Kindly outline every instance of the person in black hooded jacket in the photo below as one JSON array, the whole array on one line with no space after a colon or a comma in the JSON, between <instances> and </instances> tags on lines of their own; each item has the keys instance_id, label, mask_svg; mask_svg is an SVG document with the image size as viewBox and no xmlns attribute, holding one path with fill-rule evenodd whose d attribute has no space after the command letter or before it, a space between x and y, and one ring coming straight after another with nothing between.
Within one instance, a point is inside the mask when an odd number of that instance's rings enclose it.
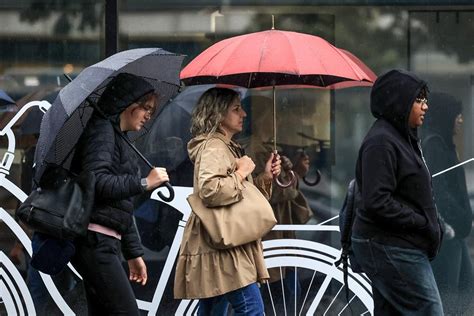
<instances>
[{"instance_id":1,"label":"person in black hooded jacket","mask_svg":"<svg viewBox=\"0 0 474 316\"><path fill-rule=\"evenodd\" d=\"M428 109L427 100L427 84L412 73L400 70L392 70L377 78L371 91L371 111L376 119L366 136L360 148L356 168L356 180L360 190L361 202L357 210L353 228L352 245L355 258L372 282L374 305L374 315L444 315L439 293L429 261L437 254L441 242L442 232L431 188L431 177L424 160L416 129L423 124L424 115Z\"/></svg>"},{"instance_id":2,"label":"person in black hooded jacket","mask_svg":"<svg viewBox=\"0 0 474 316\"><path fill-rule=\"evenodd\" d=\"M129 280L145 285L147 279L146 266L142 257L143 252L133 220L133 205L131 200L133 196L155 188L169 180L165 168L153 168L146 178L140 178L136 155L129 146L117 133L123 133L140 130L149 119L156 107L157 96L152 85L142 78L126 73L121 73L112 79L101 96L97 104L105 116L94 112L79 140L72 164L72 171L79 173L83 170L93 171L96 179L94 207L91 216L87 236L75 241L76 252L71 261L83 278L88 306L88 314L93 315L139 315L137 303ZM122 266L121 253L128 263L129 271L128 278Z\"/></svg>"},{"instance_id":3,"label":"person in black hooded jacket","mask_svg":"<svg viewBox=\"0 0 474 316\"><path fill-rule=\"evenodd\" d=\"M432 263L434 273L440 292L445 310L448 314L463 314L471 298L472 283L473 279L472 266L465 238L470 235L472 224L472 212L469 200L464 169L459 167L433 178L433 187L437 205L445 227L445 234L439 254ZM443 171L459 163L458 155L454 141L453 136L459 133L463 121L462 114L462 106L460 102L450 95L445 93L431 93L430 98L430 110L426 117L425 123L422 130L422 147L425 154L426 163L433 174Z\"/></svg>"}]
</instances>

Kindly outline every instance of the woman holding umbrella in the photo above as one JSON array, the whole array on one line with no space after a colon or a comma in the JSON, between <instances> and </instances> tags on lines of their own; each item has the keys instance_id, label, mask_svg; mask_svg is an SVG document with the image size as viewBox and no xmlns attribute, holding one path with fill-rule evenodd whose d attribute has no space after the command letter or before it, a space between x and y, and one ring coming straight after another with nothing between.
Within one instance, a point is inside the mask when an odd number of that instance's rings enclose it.
<instances>
[{"instance_id":1,"label":"woman holding umbrella","mask_svg":"<svg viewBox=\"0 0 474 316\"><path fill-rule=\"evenodd\" d=\"M246 114L241 105L238 93L231 89L219 88L211 88L202 95L192 115L191 124L191 131L193 138L188 144L188 151L191 159L195 164L194 189L207 206L220 206L232 204L242 200L243 180L253 181L263 195L269 200L271 194L273 175L280 175L281 163L279 157L273 162L274 154L272 153L266 163L264 171L253 180L251 174L255 167L253 160L242 153L242 148L231 138L237 133L241 132ZM240 246L226 249L214 249L206 240L206 234L199 218L193 212L187 223L184 234L176 269L174 294L176 298L200 299L198 315L226 315L227 300L231 304L236 315L264 315L263 302L256 282L270 278L264 262L261 240L257 240Z\"/></svg>"},{"instance_id":2,"label":"woman holding umbrella","mask_svg":"<svg viewBox=\"0 0 474 316\"><path fill-rule=\"evenodd\" d=\"M150 118L156 107L157 96L152 85L142 78L126 73L119 73L106 87L97 104L103 113L94 112L79 140L73 160L71 170L79 174L83 170L92 171L96 177L94 206L86 237L75 241L76 252L71 261L83 278L88 305L88 312L92 315L109 315L114 314L139 315L136 300L129 280L145 285L147 281L147 272L143 257L143 252L132 217L133 205L131 200L132 196L157 187L169 180L167 172L164 168L153 168L146 178L140 179L136 156L118 133L140 130ZM122 266L120 252L128 262L129 272L128 278Z\"/></svg>"}]
</instances>

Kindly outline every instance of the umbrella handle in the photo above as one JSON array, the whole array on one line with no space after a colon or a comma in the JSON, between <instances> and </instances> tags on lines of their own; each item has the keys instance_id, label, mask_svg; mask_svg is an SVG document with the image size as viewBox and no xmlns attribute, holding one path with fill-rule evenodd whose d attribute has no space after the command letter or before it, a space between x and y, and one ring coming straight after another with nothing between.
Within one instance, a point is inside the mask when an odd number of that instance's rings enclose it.
<instances>
[{"instance_id":1,"label":"umbrella handle","mask_svg":"<svg viewBox=\"0 0 474 316\"><path fill-rule=\"evenodd\" d=\"M291 170L288 171L288 172L290 176L290 180L286 183L281 182L278 176L274 175L274 179L277 185L281 188L287 188L294 184L296 180L296 178L295 173ZM276 156L278 153L276 149L273 152L275 156L274 157L273 162L276 161Z\"/></svg>"},{"instance_id":2,"label":"umbrella handle","mask_svg":"<svg viewBox=\"0 0 474 316\"><path fill-rule=\"evenodd\" d=\"M275 176L275 178L274 178L277 185L281 188L287 188L294 184L296 180L296 177L293 171L291 170L289 170L290 180L286 183L281 182L278 177L279 176Z\"/></svg>"},{"instance_id":3,"label":"umbrella handle","mask_svg":"<svg viewBox=\"0 0 474 316\"><path fill-rule=\"evenodd\" d=\"M169 196L167 197L160 192L157 193L160 198L164 201L166 202L170 202L174 199L175 193L173 188L169 182L164 182L163 184L158 187L162 187L164 186L168 189L169 193Z\"/></svg>"},{"instance_id":4,"label":"umbrella handle","mask_svg":"<svg viewBox=\"0 0 474 316\"><path fill-rule=\"evenodd\" d=\"M309 186L316 186L321 180L321 173L317 168L316 170L316 179L312 182L306 179L306 176L302 178L304 183Z\"/></svg>"}]
</instances>

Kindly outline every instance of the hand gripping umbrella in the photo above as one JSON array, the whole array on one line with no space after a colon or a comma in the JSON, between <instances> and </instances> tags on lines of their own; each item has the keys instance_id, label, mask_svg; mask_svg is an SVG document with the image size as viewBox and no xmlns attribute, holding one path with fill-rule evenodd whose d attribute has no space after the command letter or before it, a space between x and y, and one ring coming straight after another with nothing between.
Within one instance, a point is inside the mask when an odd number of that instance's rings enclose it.
<instances>
[{"instance_id":1,"label":"hand gripping umbrella","mask_svg":"<svg viewBox=\"0 0 474 316\"><path fill-rule=\"evenodd\" d=\"M41 124L40 133L35 156L36 170L35 179L40 179L48 163L61 164L64 168L69 169L72 159L71 153L80 137L102 93L110 80L118 74L122 72L130 73L141 77L149 82L154 87L159 99L158 106L162 105L177 93L179 88L179 72L184 56L171 53L159 48L142 48L120 52L98 63L84 69L78 76L62 89L50 109L45 113ZM174 196L171 184L165 183L170 192L170 197L165 197L159 191L160 198L170 202ZM148 166L153 167L138 151L132 144L128 142ZM157 114L156 112L143 128L148 128Z\"/></svg>"},{"instance_id":2,"label":"hand gripping umbrella","mask_svg":"<svg viewBox=\"0 0 474 316\"><path fill-rule=\"evenodd\" d=\"M335 47L325 40L316 36L300 33L271 29L271 30L242 35L223 40L211 46L190 62L181 72L180 76L185 85L210 84L226 84L240 86L248 88L263 88L268 87L273 89L273 134L274 149L276 153L276 115L275 86L304 87L317 87L327 89L332 89L356 86L371 86L376 78L374 73L356 57L347 51ZM278 186L287 187L294 181L294 173L293 178L289 183L285 184L276 179Z\"/></svg>"}]
</instances>

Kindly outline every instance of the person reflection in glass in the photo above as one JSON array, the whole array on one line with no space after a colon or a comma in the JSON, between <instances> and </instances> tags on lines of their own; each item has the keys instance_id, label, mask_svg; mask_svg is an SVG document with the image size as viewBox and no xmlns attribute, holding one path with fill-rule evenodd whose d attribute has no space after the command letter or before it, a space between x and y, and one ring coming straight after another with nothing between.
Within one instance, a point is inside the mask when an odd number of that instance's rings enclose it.
<instances>
[{"instance_id":1,"label":"person reflection in glass","mask_svg":"<svg viewBox=\"0 0 474 316\"><path fill-rule=\"evenodd\" d=\"M294 154L290 155L291 159L285 155L284 148L278 148L281 158L281 166L282 170L280 178L284 184L290 181L289 171L293 170L297 179L289 188L281 188L276 185L273 186L273 192L270 201L278 224L288 225L297 224L306 224L312 216L312 212L305 197L299 188L300 181L308 172L310 165L310 158L302 151L293 150ZM255 174L264 170L266 159L273 149L272 135L273 133L272 116L273 100L264 96L253 96L242 99L243 108L248 108L251 113L251 133L248 151L255 159ZM295 302L297 311L300 307L301 287L297 274L293 268L268 268L273 295L279 290L284 291L286 310L292 314L295 310ZM285 239L296 239L295 231L271 231L262 240ZM281 300L275 304L284 304ZM283 289L281 284L283 278Z\"/></svg>"},{"instance_id":2,"label":"person reflection in glass","mask_svg":"<svg viewBox=\"0 0 474 316\"><path fill-rule=\"evenodd\" d=\"M439 254L432 263L435 278L439 288L446 314L463 314L469 302L472 288L472 266L467 247L466 240L471 231L472 221L472 213L466 185L465 171L463 167L459 167L433 178L433 188L437 206L445 229L445 233ZM427 113L423 130L422 145L426 162L431 173L435 174L459 163L459 157L453 137L460 134L463 121L461 103L450 95L443 93L432 93L429 101L430 109Z\"/></svg>"}]
</instances>

